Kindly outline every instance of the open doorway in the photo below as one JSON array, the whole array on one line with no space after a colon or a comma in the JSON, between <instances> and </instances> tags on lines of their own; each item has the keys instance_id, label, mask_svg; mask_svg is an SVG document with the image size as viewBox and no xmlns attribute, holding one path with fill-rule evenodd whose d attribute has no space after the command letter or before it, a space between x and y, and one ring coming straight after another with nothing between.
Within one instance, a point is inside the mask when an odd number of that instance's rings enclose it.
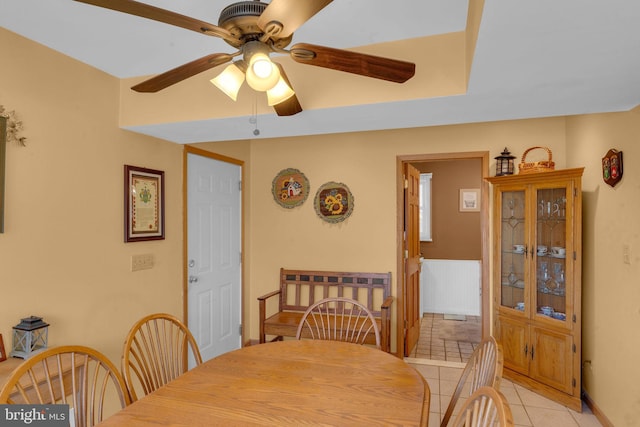
<instances>
[{"instance_id":1,"label":"open doorway","mask_svg":"<svg viewBox=\"0 0 640 427\"><path fill-rule=\"evenodd\" d=\"M415 355L415 340L405 339L407 331L406 325L412 325L412 320L407 318L418 303L413 298L423 298L407 288L405 268L408 243L405 236L420 235L405 228L405 173L409 164L424 173L430 168L441 176L456 170L464 170L464 173L449 175L444 197L433 196L436 203L440 203L439 207L446 205L456 213L446 214L459 220L444 221L436 214L434 218L434 241L420 243L422 254L434 258L452 258L454 263L461 262L451 267L456 271L461 270L460 266L475 263L480 283L476 303L480 305L477 317L471 314L464 316L464 309L449 310L455 313L433 313L429 319L425 318L423 323L427 329L421 331L420 337L433 333L433 328L444 327L438 334L450 334L451 340L455 340L455 334L468 335L472 330L480 331L481 338L490 334L489 294L488 201L488 185L483 178L488 175L489 152L470 152L466 153L453 153L398 156L397 160L398 182L398 286L397 351L407 356ZM476 221L467 221L474 215L458 216L459 189L477 189L477 206L480 210L475 213ZM462 302L468 292L452 286L447 297L454 304ZM473 323L455 325L455 318L463 318ZM469 244L468 235L477 235L476 244ZM470 232L461 225L465 222L471 222L473 228ZM443 314L461 314L453 319L445 319ZM438 233L437 227L443 225L449 228L443 232ZM474 170L470 181L468 170ZM466 181L462 180L460 175L466 175ZM458 238L458 243L449 242ZM465 212L464 208L460 207L460 212Z\"/></svg>"}]
</instances>

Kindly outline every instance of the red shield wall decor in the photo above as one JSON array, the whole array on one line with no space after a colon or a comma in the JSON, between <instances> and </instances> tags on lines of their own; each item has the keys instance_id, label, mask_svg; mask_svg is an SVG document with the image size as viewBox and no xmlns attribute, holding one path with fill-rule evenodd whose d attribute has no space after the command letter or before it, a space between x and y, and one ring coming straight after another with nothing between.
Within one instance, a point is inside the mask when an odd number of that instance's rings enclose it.
<instances>
[{"instance_id":1,"label":"red shield wall decor","mask_svg":"<svg viewBox=\"0 0 640 427\"><path fill-rule=\"evenodd\" d=\"M621 180L623 173L623 166L622 151L618 151L614 149L610 149L602 159L602 164L603 178L604 182L613 187Z\"/></svg>"}]
</instances>

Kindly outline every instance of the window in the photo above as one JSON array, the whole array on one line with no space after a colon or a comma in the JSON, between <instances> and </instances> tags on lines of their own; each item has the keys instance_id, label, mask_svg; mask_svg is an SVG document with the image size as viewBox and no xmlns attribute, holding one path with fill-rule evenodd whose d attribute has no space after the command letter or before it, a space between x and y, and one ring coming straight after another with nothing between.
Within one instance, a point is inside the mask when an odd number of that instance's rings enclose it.
<instances>
[{"instance_id":1,"label":"window","mask_svg":"<svg viewBox=\"0 0 640 427\"><path fill-rule=\"evenodd\" d=\"M420 176L420 204L419 213L420 235L420 241L432 241L431 230L431 187L432 173L422 173Z\"/></svg>"}]
</instances>

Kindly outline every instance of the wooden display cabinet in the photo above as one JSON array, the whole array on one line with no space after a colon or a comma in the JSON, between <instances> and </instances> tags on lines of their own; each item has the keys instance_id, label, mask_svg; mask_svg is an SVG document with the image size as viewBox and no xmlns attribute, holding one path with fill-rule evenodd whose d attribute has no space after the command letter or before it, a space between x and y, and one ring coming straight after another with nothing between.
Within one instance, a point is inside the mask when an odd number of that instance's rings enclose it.
<instances>
[{"instance_id":1,"label":"wooden display cabinet","mask_svg":"<svg viewBox=\"0 0 640 427\"><path fill-rule=\"evenodd\" d=\"M582 206L581 179L584 168L486 178L493 186L493 215L494 249L493 257L494 315L494 335L503 348L504 356L505 377L576 410L581 412L581 236Z\"/></svg>"}]
</instances>

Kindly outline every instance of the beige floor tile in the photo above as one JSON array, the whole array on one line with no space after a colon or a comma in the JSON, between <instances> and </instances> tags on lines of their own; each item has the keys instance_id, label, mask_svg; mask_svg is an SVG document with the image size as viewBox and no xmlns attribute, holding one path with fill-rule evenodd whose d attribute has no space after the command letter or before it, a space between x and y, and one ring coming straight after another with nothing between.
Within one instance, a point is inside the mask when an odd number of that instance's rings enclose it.
<instances>
[{"instance_id":1,"label":"beige floor tile","mask_svg":"<svg viewBox=\"0 0 640 427\"><path fill-rule=\"evenodd\" d=\"M511 410L513 418L515 424L521 426L532 426L532 424L523 405L508 403Z\"/></svg>"},{"instance_id":2,"label":"beige floor tile","mask_svg":"<svg viewBox=\"0 0 640 427\"><path fill-rule=\"evenodd\" d=\"M522 405L522 402L516 390L512 385L506 384L502 384L500 388L500 390L505 396L510 405Z\"/></svg>"},{"instance_id":3,"label":"beige floor tile","mask_svg":"<svg viewBox=\"0 0 640 427\"><path fill-rule=\"evenodd\" d=\"M440 381L436 379L427 379L428 384L432 395L434 394L441 395L440 390L441 392L440 385Z\"/></svg>"},{"instance_id":4,"label":"beige floor tile","mask_svg":"<svg viewBox=\"0 0 640 427\"><path fill-rule=\"evenodd\" d=\"M444 396L452 396L454 391L457 386L458 381L452 381L440 379L440 394Z\"/></svg>"},{"instance_id":5,"label":"beige floor tile","mask_svg":"<svg viewBox=\"0 0 640 427\"><path fill-rule=\"evenodd\" d=\"M440 411L441 404L440 403L440 395L438 394L434 394L433 391L430 397L430 412L439 413Z\"/></svg>"},{"instance_id":6,"label":"beige floor tile","mask_svg":"<svg viewBox=\"0 0 640 427\"><path fill-rule=\"evenodd\" d=\"M411 364L411 366L415 368L418 372L420 372L423 377L427 379L439 379L439 367L431 365L430 365Z\"/></svg>"},{"instance_id":7,"label":"beige floor tile","mask_svg":"<svg viewBox=\"0 0 640 427\"><path fill-rule=\"evenodd\" d=\"M533 427L579 427L579 424L574 419L567 409L559 410L527 406L526 408L528 416L531 420Z\"/></svg>"},{"instance_id":8,"label":"beige floor tile","mask_svg":"<svg viewBox=\"0 0 640 427\"><path fill-rule=\"evenodd\" d=\"M436 427L440 425L441 420L440 413L429 413L429 421L428 425L430 426L434 426Z\"/></svg>"},{"instance_id":9,"label":"beige floor tile","mask_svg":"<svg viewBox=\"0 0 640 427\"><path fill-rule=\"evenodd\" d=\"M440 379L443 380L452 380L457 382L460 378L464 369L460 368L440 367Z\"/></svg>"},{"instance_id":10,"label":"beige floor tile","mask_svg":"<svg viewBox=\"0 0 640 427\"><path fill-rule=\"evenodd\" d=\"M541 408L557 410L563 410L567 411L567 408L565 406L544 397L536 393L526 389L522 386L516 385L516 389L521 400L524 405L528 408L532 407L537 408Z\"/></svg>"},{"instance_id":11,"label":"beige floor tile","mask_svg":"<svg viewBox=\"0 0 640 427\"><path fill-rule=\"evenodd\" d=\"M579 413L569 409L569 412L576 421L580 427L601 427L602 425L596 417L587 406L583 402L583 412Z\"/></svg>"}]
</instances>

